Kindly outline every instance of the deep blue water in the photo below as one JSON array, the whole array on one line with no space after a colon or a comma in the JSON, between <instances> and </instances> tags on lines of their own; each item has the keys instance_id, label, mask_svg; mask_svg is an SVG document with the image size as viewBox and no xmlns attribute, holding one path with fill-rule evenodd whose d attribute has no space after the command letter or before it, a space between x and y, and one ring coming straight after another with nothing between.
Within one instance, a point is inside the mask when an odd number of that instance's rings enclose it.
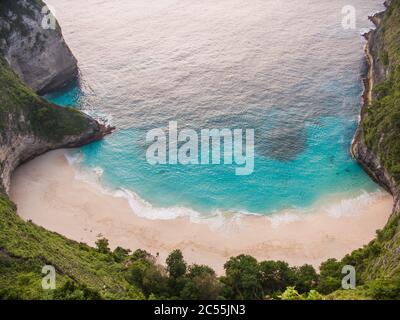
<instances>
[{"instance_id":1,"label":"deep blue water","mask_svg":"<svg viewBox=\"0 0 400 320\"><path fill-rule=\"evenodd\" d=\"M341 25L341 9L348 1L267 0L263 1L225 0L174 0L146 1L142 0L102 1L52 0L47 2L55 7L67 41L78 59L81 71L81 81L62 92L47 97L54 102L79 108L98 116L109 117L118 130L104 140L80 149L84 168L99 168L103 170L102 181L108 188L129 190L156 207L184 207L206 212L217 210L250 212L265 214L288 208L309 207L326 195L340 194L346 197L378 189L350 156L349 149L357 123L362 89L361 79L365 72L362 30L371 27L366 16L382 8L380 1L364 0L351 1L357 12L357 30L344 30ZM178 121L179 126L193 128L254 128L256 140L255 172L248 176L235 176L233 166L197 165L187 166L149 165L145 158L146 147L145 136L149 129L167 126L170 120Z\"/></svg>"}]
</instances>

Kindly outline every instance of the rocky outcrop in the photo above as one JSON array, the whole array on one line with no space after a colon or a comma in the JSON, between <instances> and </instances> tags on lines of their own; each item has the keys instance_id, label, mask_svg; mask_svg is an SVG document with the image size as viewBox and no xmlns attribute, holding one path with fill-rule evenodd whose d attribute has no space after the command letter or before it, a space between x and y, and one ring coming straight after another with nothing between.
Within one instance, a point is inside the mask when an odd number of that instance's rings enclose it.
<instances>
[{"instance_id":1,"label":"rocky outcrop","mask_svg":"<svg viewBox=\"0 0 400 320\"><path fill-rule=\"evenodd\" d=\"M21 130L21 126L30 126L24 116L19 115L17 120L12 114L9 118L10 121L17 130L9 130L0 137L0 182L7 194L10 186L10 179L13 172L19 165L40 155L51 150L62 148L72 148L79 147L84 145L101 139L106 135L112 132L113 128L100 124L89 116L85 116L86 129L78 134L72 135L65 135L61 140L57 141L40 136L30 130Z\"/></svg>"},{"instance_id":2,"label":"rocky outcrop","mask_svg":"<svg viewBox=\"0 0 400 320\"><path fill-rule=\"evenodd\" d=\"M12 68L27 85L40 94L43 94L53 90L56 90L66 85L76 78L78 74L77 62L64 40L60 28L56 22L55 29L47 28L42 28L42 22L48 12L44 9L46 5L40 0L0 0L0 49L3 53L3 55Z\"/></svg>"},{"instance_id":3,"label":"rocky outcrop","mask_svg":"<svg viewBox=\"0 0 400 320\"><path fill-rule=\"evenodd\" d=\"M386 79L388 72L382 62L379 54L380 38L381 29L380 24L384 16L385 12L381 12L369 18L375 24L376 29L371 31L364 35L367 40L365 49L368 65L368 76L364 81L364 89L362 106L359 125L355 134L351 148L351 152L353 156L370 176L376 182L393 195L395 202L394 209L394 213L400 212L400 192L398 187L393 178L382 164L379 158L374 151L367 147L363 137L362 123L367 111L368 106L375 97L373 90L374 86L380 83ZM390 6L390 1L385 2L386 7Z\"/></svg>"},{"instance_id":4,"label":"rocky outcrop","mask_svg":"<svg viewBox=\"0 0 400 320\"><path fill-rule=\"evenodd\" d=\"M11 175L15 168L24 162L53 149L78 147L100 139L111 132L113 128L101 124L84 113L68 108L63 108L50 103L38 96L35 92L44 93L50 90L57 89L65 85L77 76L77 66L76 61L63 39L59 26L54 30L41 28L41 22L43 18L42 9L45 5L41 0L0 0L0 191L8 192L9 188Z\"/></svg>"},{"instance_id":5,"label":"rocky outcrop","mask_svg":"<svg viewBox=\"0 0 400 320\"><path fill-rule=\"evenodd\" d=\"M49 103L35 94L31 89L26 86L10 68L7 62L0 55L0 102L0 184L3 190L8 191L11 175L15 168L24 162L53 149L78 147L100 139L111 132L113 128L103 125L87 115L74 109L60 107Z\"/></svg>"}]
</instances>

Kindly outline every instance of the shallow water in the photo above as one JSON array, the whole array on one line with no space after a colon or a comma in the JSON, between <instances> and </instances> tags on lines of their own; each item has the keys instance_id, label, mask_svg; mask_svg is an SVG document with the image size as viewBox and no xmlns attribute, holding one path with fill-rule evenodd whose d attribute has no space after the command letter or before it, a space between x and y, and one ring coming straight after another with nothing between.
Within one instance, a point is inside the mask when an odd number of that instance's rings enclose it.
<instances>
[{"instance_id":1,"label":"shallow water","mask_svg":"<svg viewBox=\"0 0 400 320\"><path fill-rule=\"evenodd\" d=\"M349 1L269 0L258 1L230 0L162 0L155 1L133 0L108 1L102 0L48 0L55 9L66 39L79 62L82 81L66 90L47 97L61 105L72 105L96 115L109 118L119 130L103 141L89 145L79 150L84 168L95 169L108 188L130 190L135 198L159 208L188 208L202 212L228 211L266 214L290 208L308 208L327 195L338 194L346 198L379 189L350 157L349 148L357 124L362 88L361 79L366 70L361 33L372 26L366 16L382 9L381 1L354 0L351 4L357 9L357 26L355 30L344 30L341 25L343 7ZM179 126L197 129L208 128L254 128L256 138L255 172L248 176L235 176L234 166L193 166L149 165L145 160L147 130L168 125L170 120L177 121ZM168 210L162 210L162 215L168 215Z\"/></svg>"}]
</instances>

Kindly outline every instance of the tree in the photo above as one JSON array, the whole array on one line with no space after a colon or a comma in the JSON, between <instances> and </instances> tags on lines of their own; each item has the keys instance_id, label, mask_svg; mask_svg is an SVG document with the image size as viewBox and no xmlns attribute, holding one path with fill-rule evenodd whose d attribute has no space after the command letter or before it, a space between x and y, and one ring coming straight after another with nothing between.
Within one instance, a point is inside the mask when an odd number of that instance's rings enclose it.
<instances>
[{"instance_id":1,"label":"tree","mask_svg":"<svg viewBox=\"0 0 400 320\"><path fill-rule=\"evenodd\" d=\"M261 283L264 295L271 295L277 292L284 292L285 288L295 283L295 274L293 270L286 262L280 261L264 261L260 263L260 267Z\"/></svg>"},{"instance_id":2,"label":"tree","mask_svg":"<svg viewBox=\"0 0 400 320\"><path fill-rule=\"evenodd\" d=\"M138 259L132 263L129 268L128 277L128 281L133 284L137 287L141 289L145 296L148 297L152 295L158 297L167 296L168 294L167 278L163 271L161 266L158 266L152 263L151 261L143 259Z\"/></svg>"},{"instance_id":3,"label":"tree","mask_svg":"<svg viewBox=\"0 0 400 320\"><path fill-rule=\"evenodd\" d=\"M322 263L320 267L320 277L318 287L318 291L324 294L328 294L341 288L341 282L343 275L341 274L342 264L335 259L329 259Z\"/></svg>"},{"instance_id":4,"label":"tree","mask_svg":"<svg viewBox=\"0 0 400 320\"><path fill-rule=\"evenodd\" d=\"M152 294L162 299L168 297L168 279L162 267L157 265L151 264L145 271L143 277L143 283L142 288L144 293L148 296Z\"/></svg>"},{"instance_id":5,"label":"tree","mask_svg":"<svg viewBox=\"0 0 400 320\"><path fill-rule=\"evenodd\" d=\"M118 246L113 252L113 256L115 261L117 262L121 262L125 260L128 256L130 252L130 250L129 249L125 249L121 247Z\"/></svg>"},{"instance_id":6,"label":"tree","mask_svg":"<svg viewBox=\"0 0 400 320\"><path fill-rule=\"evenodd\" d=\"M98 251L102 253L107 254L111 253L111 251L109 247L109 241L105 238L99 238L96 242L96 244Z\"/></svg>"},{"instance_id":7,"label":"tree","mask_svg":"<svg viewBox=\"0 0 400 320\"><path fill-rule=\"evenodd\" d=\"M225 297L233 299L262 299L263 295L260 278L260 272L259 265L256 259L247 255L239 255L239 256L231 258L224 266L227 275L221 279L226 286L225 291Z\"/></svg>"},{"instance_id":8,"label":"tree","mask_svg":"<svg viewBox=\"0 0 400 320\"><path fill-rule=\"evenodd\" d=\"M166 260L167 268L168 274L169 272L170 277L175 278L175 279L185 275L187 269L187 265L183 258L182 252L179 250L174 250L174 251L170 253Z\"/></svg>"},{"instance_id":9,"label":"tree","mask_svg":"<svg viewBox=\"0 0 400 320\"><path fill-rule=\"evenodd\" d=\"M185 276L187 269L187 265L183 258L182 252L179 250L175 250L169 254L166 260L167 267L167 271L169 275L168 284L170 291L170 295L175 298L179 298L181 291L186 284L186 280Z\"/></svg>"},{"instance_id":10,"label":"tree","mask_svg":"<svg viewBox=\"0 0 400 320\"><path fill-rule=\"evenodd\" d=\"M189 269L186 282L180 294L180 298L190 300L213 300L217 299L220 295L221 291L221 285L216 275L214 270L207 266L201 265L191 265Z\"/></svg>"},{"instance_id":11,"label":"tree","mask_svg":"<svg viewBox=\"0 0 400 320\"><path fill-rule=\"evenodd\" d=\"M319 279L318 275L313 266L306 264L298 268L294 268L294 273L296 278L295 282L295 286L297 290L301 293L309 292L312 288L315 288L317 284Z\"/></svg>"},{"instance_id":12,"label":"tree","mask_svg":"<svg viewBox=\"0 0 400 320\"><path fill-rule=\"evenodd\" d=\"M141 259L146 260L150 260L154 261L154 259L151 254L146 251L141 249L138 249L132 253L131 258L132 261L136 261Z\"/></svg>"}]
</instances>

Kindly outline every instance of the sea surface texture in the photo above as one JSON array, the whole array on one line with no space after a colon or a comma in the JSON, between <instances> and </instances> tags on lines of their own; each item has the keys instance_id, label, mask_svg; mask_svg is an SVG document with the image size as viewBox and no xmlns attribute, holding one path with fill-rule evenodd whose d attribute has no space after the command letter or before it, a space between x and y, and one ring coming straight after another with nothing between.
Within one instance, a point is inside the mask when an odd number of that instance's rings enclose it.
<instances>
[{"instance_id":1,"label":"sea surface texture","mask_svg":"<svg viewBox=\"0 0 400 320\"><path fill-rule=\"evenodd\" d=\"M81 74L80 82L47 98L59 104L74 106L96 116L108 118L118 130L103 141L89 145L71 154L71 159L77 159L84 170L94 172L106 188L128 196L134 210L147 216L165 218L197 213L208 215L218 212L247 213L269 215L274 212L296 208L303 211L325 197L354 198L379 190L350 156L349 149L357 124L366 66L363 49L365 44L362 33L373 27L366 17L383 9L382 0L354 0L350 1L312 0L118 0L49 0L63 29L64 35L79 62ZM235 165L165 165L151 166L146 160L146 134L149 129L168 126L168 121L177 121L180 128L206 129L219 128L250 128L255 130L255 169L251 176L235 176ZM344 29L342 8L351 4L356 10L356 29Z\"/></svg>"}]
</instances>

